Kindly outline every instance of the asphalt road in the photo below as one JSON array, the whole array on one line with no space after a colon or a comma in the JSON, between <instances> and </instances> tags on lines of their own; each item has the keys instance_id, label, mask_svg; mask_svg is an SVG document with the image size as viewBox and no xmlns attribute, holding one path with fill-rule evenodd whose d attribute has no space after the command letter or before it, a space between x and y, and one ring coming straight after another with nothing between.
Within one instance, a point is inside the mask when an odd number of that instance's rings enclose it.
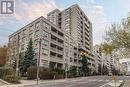
<instances>
[{"instance_id":1,"label":"asphalt road","mask_svg":"<svg viewBox=\"0 0 130 87\"><path fill-rule=\"evenodd\" d=\"M68 79L63 82L58 82L44 83L36 85L26 86L23 87L99 87L107 83L112 80L112 77L110 76L92 76L90 77L84 77L80 78ZM118 75L117 80L125 80L130 79L130 77L126 76L119 76Z\"/></svg>"}]
</instances>

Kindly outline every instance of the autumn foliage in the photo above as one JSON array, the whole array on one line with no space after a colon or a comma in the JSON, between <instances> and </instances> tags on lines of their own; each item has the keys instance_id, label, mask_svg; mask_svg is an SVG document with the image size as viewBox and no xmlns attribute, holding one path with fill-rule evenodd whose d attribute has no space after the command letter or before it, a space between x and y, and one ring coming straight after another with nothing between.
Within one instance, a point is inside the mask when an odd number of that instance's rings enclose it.
<instances>
[{"instance_id":1,"label":"autumn foliage","mask_svg":"<svg viewBox=\"0 0 130 87\"><path fill-rule=\"evenodd\" d=\"M5 65L7 56L7 53L8 47L4 45L5 46L0 46L0 67Z\"/></svg>"}]
</instances>

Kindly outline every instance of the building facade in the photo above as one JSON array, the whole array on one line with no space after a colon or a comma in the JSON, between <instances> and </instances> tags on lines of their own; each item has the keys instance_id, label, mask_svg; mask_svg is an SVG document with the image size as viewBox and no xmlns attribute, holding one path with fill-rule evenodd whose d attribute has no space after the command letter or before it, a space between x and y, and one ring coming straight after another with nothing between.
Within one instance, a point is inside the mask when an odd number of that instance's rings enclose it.
<instances>
[{"instance_id":1,"label":"building facade","mask_svg":"<svg viewBox=\"0 0 130 87\"><path fill-rule=\"evenodd\" d=\"M57 24L58 27L65 31L66 34L70 35L73 39L75 43L74 45L76 46L74 46L77 50L78 48L78 54L82 50L88 53L88 60L90 64L90 66L94 68L95 66L95 61L94 56L92 52L93 48L93 44L92 29L92 24L88 18L85 14L77 4L76 4L74 5L73 5L66 9L62 11L59 11L58 9L51 11L53 12L48 13L47 17L49 21L54 21L55 19L55 22L53 23ZM79 55L75 54L78 56L79 58ZM67 38L66 35L65 38Z\"/></svg>"},{"instance_id":2,"label":"building facade","mask_svg":"<svg viewBox=\"0 0 130 87\"><path fill-rule=\"evenodd\" d=\"M25 53L29 40L32 39L33 43L33 47L35 52L35 56L36 60L38 58L39 42L39 38L41 38L42 39L41 44L41 51L40 66L46 67L50 67L55 68L55 67L64 68L67 66L68 68L72 66L80 66L80 57L79 55L80 51L84 51L88 53L88 57L89 67L91 67L93 70L95 67L95 63L94 56L92 52L93 47L92 30L92 24L89 20L85 14L80 8L77 4L76 5L72 5L72 6L62 11L61 11L57 9L47 14L47 19L43 17L40 17L34 21L17 31L9 36L9 44L10 48L8 53L9 57L9 62L12 63L18 58L19 53Z\"/></svg>"},{"instance_id":3,"label":"building facade","mask_svg":"<svg viewBox=\"0 0 130 87\"><path fill-rule=\"evenodd\" d=\"M96 72L98 72L98 68L100 64L102 66L103 65L101 52L101 47L99 45L95 45L93 48L93 50L95 61L95 66L96 70L95 68Z\"/></svg>"}]
</instances>

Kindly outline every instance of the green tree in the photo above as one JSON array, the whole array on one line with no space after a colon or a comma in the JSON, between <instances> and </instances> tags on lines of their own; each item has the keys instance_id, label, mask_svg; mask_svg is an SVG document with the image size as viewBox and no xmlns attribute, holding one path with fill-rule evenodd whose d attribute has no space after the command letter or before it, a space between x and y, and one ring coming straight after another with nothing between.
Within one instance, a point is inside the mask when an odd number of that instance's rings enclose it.
<instances>
[{"instance_id":1,"label":"green tree","mask_svg":"<svg viewBox=\"0 0 130 87\"><path fill-rule=\"evenodd\" d=\"M102 72L102 68L100 63L98 66L98 73L100 76Z\"/></svg>"},{"instance_id":2,"label":"green tree","mask_svg":"<svg viewBox=\"0 0 130 87\"><path fill-rule=\"evenodd\" d=\"M102 44L101 45L101 52L106 54L107 55L112 53L113 49L112 45L109 44L105 42Z\"/></svg>"},{"instance_id":3,"label":"green tree","mask_svg":"<svg viewBox=\"0 0 130 87\"><path fill-rule=\"evenodd\" d=\"M72 66L71 68L70 66L70 73L72 77L75 77L77 74L77 67L76 66Z\"/></svg>"},{"instance_id":4,"label":"green tree","mask_svg":"<svg viewBox=\"0 0 130 87\"><path fill-rule=\"evenodd\" d=\"M32 66L36 65L36 61L34 60L34 56L33 45L32 47L33 43L31 38L28 44L27 51L26 49L25 55L23 59L23 60L20 65L20 69L21 73L26 73L28 68L31 66Z\"/></svg>"},{"instance_id":5,"label":"green tree","mask_svg":"<svg viewBox=\"0 0 130 87\"><path fill-rule=\"evenodd\" d=\"M107 66L106 67L103 63L103 67L102 74L104 75L108 75L109 72Z\"/></svg>"},{"instance_id":6,"label":"green tree","mask_svg":"<svg viewBox=\"0 0 130 87\"><path fill-rule=\"evenodd\" d=\"M0 46L0 67L4 66L6 64L7 56L7 52L8 48L5 44L4 46Z\"/></svg>"},{"instance_id":7,"label":"green tree","mask_svg":"<svg viewBox=\"0 0 130 87\"><path fill-rule=\"evenodd\" d=\"M19 69L22 65L22 63L24 58L24 54L23 53L19 53L19 67L18 65ZM17 58L15 58L15 61L13 63L13 68L16 69L16 63L17 59L16 61Z\"/></svg>"},{"instance_id":8,"label":"green tree","mask_svg":"<svg viewBox=\"0 0 130 87\"><path fill-rule=\"evenodd\" d=\"M105 45L106 47L106 43L108 47L107 48L109 47L109 51L106 52L114 51L112 50L117 51L118 51L119 55L122 56L126 56L126 57L130 56L129 54L130 50L130 15L129 13L128 17L124 18L120 23L115 23L111 24L111 25L109 29L106 33L105 40Z\"/></svg>"},{"instance_id":9,"label":"green tree","mask_svg":"<svg viewBox=\"0 0 130 87\"><path fill-rule=\"evenodd\" d=\"M82 64L81 68L81 72L83 76L87 76L88 75L90 71L88 65L89 65L87 60L87 56L86 55L82 55L81 58L81 64Z\"/></svg>"}]
</instances>

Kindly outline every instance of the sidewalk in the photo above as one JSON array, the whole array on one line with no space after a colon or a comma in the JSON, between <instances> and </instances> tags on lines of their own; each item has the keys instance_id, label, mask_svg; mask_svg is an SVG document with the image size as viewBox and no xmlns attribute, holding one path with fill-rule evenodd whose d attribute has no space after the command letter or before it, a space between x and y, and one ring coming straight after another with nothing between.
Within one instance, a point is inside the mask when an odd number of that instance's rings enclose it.
<instances>
[{"instance_id":1,"label":"sidewalk","mask_svg":"<svg viewBox=\"0 0 130 87\"><path fill-rule=\"evenodd\" d=\"M126 80L123 87L130 87L130 80Z\"/></svg>"},{"instance_id":2,"label":"sidewalk","mask_svg":"<svg viewBox=\"0 0 130 87\"><path fill-rule=\"evenodd\" d=\"M35 85L36 84L36 80L21 80L21 84L16 84L4 85L0 86L1 87L22 87L28 85ZM42 83L48 83L61 82L65 82L66 80L66 79L60 79L58 80L39 80L39 84ZM68 79L67 80L71 80L72 79Z\"/></svg>"}]
</instances>

